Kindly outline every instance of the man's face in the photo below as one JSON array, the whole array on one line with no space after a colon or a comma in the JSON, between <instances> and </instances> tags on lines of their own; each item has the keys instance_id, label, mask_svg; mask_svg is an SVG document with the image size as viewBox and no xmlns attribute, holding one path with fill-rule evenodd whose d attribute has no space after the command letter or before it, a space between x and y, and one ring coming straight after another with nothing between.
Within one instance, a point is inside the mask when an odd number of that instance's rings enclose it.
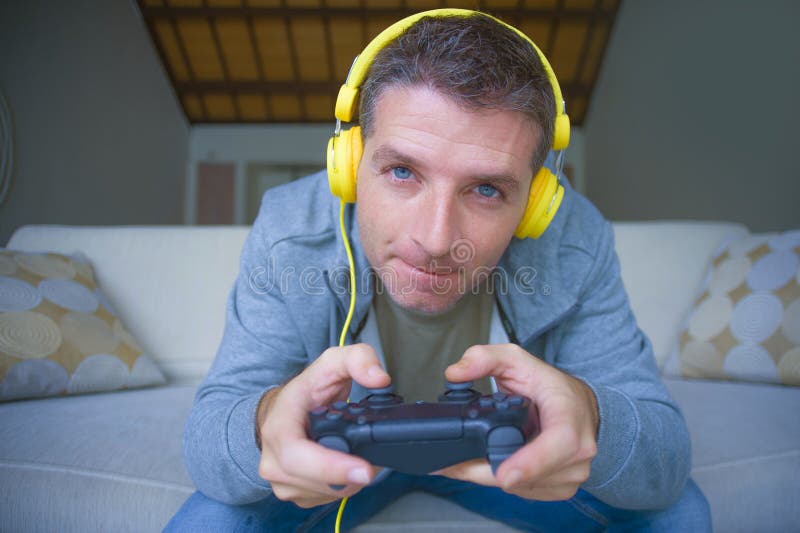
<instances>
[{"instance_id":1,"label":"man's face","mask_svg":"<svg viewBox=\"0 0 800 533\"><path fill-rule=\"evenodd\" d=\"M376 105L371 136L365 140L364 151L357 175L357 212L360 235L367 259L379 273L389 294L400 306L427 313L443 312L454 304L496 265L510 241L526 207L533 171L530 162L540 135L522 113L493 110L466 110L434 90L423 86L409 88L391 87L384 90Z\"/></svg>"}]
</instances>

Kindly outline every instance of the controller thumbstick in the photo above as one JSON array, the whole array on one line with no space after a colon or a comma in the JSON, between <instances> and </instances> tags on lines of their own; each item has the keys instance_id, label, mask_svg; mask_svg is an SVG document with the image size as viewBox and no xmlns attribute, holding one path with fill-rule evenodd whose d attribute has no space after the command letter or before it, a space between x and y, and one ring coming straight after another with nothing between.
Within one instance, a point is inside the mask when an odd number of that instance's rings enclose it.
<instances>
[{"instance_id":1,"label":"controller thumbstick","mask_svg":"<svg viewBox=\"0 0 800 533\"><path fill-rule=\"evenodd\" d=\"M468 390L472 388L474 384L472 381L460 382L457 383L455 382L446 381L446 387L448 391L455 391Z\"/></svg>"},{"instance_id":2,"label":"controller thumbstick","mask_svg":"<svg viewBox=\"0 0 800 533\"><path fill-rule=\"evenodd\" d=\"M402 399L400 396L393 394L393 388L391 385L386 387L367 389L368 394L367 401L371 406L380 407L402 403Z\"/></svg>"},{"instance_id":3,"label":"controller thumbstick","mask_svg":"<svg viewBox=\"0 0 800 533\"><path fill-rule=\"evenodd\" d=\"M394 390L392 385L388 385L390 386L379 388L370 388L366 389L368 395L381 395L392 394Z\"/></svg>"},{"instance_id":4,"label":"controller thumbstick","mask_svg":"<svg viewBox=\"0 0 800 533\"><path fill-rule=\"evenodd\" d=\"M468 403L481 395L471 387L473 387L473 381L461 382L455 383L455 382L446 381L446 392L438 397L439 402L454 403Z\"/></svg>"}]
</instances>

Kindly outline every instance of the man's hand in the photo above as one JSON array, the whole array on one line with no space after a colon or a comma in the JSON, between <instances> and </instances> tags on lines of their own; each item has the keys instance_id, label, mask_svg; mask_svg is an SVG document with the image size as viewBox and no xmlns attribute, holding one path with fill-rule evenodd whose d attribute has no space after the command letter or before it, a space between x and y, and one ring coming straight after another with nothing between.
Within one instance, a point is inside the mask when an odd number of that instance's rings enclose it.
<instances>
[{"instance_id":1,"label":"man's hand","mask_svg":"<svg viewBox=\"0 0 800 533\"><path fill-rule=\"evenodd\" d=\"M490 486L499 486L505 491L525 498L548 501L569 499L576 493L580 485L589 477L591 461L597 450L596 442L599 420L596 398L590 388L583 382L534 357L516 344L473 346L466 351L461 360L446 370L446 379L456 382L475 380L490 375L494 376L500 390L527 396L538 409L541 433L498 467L496 480L486 459L469 461L443 469L440 474L454 478Z\"/></svg>"},{"instance_id":2,"label":"man's hand","mask_svg":"<svg viewBox=\"0 0 800 533\"><path fill-rule=\"evenodd\" d=\"M369 483L375 474L374 468L363 459L326 448L308 439L306 431L309 410L315 407L346 399L353 380L368 388L388 387L391 380L382 368L374 350L365 343L341 347L330 348L300 374L282 387L271 390L262 399L257 410L257 423L260 433L262 454L258 474L271 483L273 492L279 499L293 502L301 507L310 507L327 503L355 493ZM344 485L343 490L334 490L330 485Z\"/></svg>"}]
</instances>

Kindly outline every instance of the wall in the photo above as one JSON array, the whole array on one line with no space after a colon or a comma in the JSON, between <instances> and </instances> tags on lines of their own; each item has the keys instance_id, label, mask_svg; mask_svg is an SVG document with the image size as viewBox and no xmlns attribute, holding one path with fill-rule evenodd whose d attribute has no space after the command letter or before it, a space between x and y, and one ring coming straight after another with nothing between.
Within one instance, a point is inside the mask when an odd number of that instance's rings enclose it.
<instances>
[{"instance_id":1,"label":"wall","mask_svg":"<svg viewBox=\"0 0 800 533\"><path fill-rule=\"evenodd\" d=\"M55 0L26 0L22 2L0 2L0 86L11 109L15 132L15 170L9 195L0 207L0 244L4 244L18 225L37 223L78 224L158 224L181 223L189 127L179 107L137 9L131 0L76 0L68 3Z\"/></svg>"},{"instance_id":2,"label":"wall","mask_svg":"<svg viewBox=\"0 0 800 533\"><path fill-rule=\"evenodd\" d=\"M327 142L333 131L333 123L327 124L224 125L200 125L192 127L186 173L185 206L184 223L193 224L198 222L197 210L198 192L197 188L199 165L205 163L227 163L231 165L234 176L234 190L233 223L247 224L246 209L248 202L248 168L260 164L283 165L309 167L319 170L325 168Z\"/></svg>"},{"instance_id":3,"label":"wall","mask_svg":"<svg viewBox=\"0 0 800 533\"><path fill-rule=\"evenodd\" d=\"M800 117L800 43L796 36L800 4L792 1L686 0L667 2L655 0L628 0L622 4L585 125L587 194L608 217L616 220L669 218L724 219L745 223L754 231L800 228L800 163L797 134Z\"/></svg>"},{"instance_id":4,"label":"wall","mask_svg":"<svg viewBox=\"0 0 800 533\"><path fill-rule=\"evenodd\" d=\"M334 122L328 124L240 125L199 125L192 128L187 168L185 224L197 224L198 182L198 167L204 163L229 163L234 174L234 213L233 222L237 224L247 224L246 210L248 187L248 169L252 170L260 164L282 165L320 169L325 168L327 142L333 132ZM571 168L571 176L574 188L585 193L585 135L582 128L572 127L569 147L565 154L565 164Z\"/></svg>"}]
</instances>

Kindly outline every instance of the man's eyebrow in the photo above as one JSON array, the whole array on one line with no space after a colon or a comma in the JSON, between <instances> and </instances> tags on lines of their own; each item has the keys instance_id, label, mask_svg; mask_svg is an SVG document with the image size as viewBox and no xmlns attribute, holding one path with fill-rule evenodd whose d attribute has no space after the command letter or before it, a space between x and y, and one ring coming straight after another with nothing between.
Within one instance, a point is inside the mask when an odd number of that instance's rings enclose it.
<instances>
[{"instance_id":1,"label":"man's eyebrow","mask_svg":"<svg viewBox=\"0 0 800 533\"><path fill-rule=\"evenodd\" d=\"M392 163L408 165L413 167L417 167L417 161L412 157L402 153L391 147L391 146L384 145L377 148L374 152L372 158L372 162L381 165L391 162Z\"/></svg>"},{"instance_id":2,"label":"man's eyebrow","mask_svg":"<svg viewBox=\"0 0 800 533\"><path fill-rule=\"evenodd\" d=\"M382 166L389 163L400 165L406 165L413 168L417 168L419 164L414 158L397 150L390 146L384 145L379 147L373 152L372 159L372 163L378 166ZM520 190L521 184L519 180L507 174L492 174L486 175L478 174L471 178L474 182L481 184L487 184L503 188L511 193L515 193Z\"/></svg>"}]
</instances>

